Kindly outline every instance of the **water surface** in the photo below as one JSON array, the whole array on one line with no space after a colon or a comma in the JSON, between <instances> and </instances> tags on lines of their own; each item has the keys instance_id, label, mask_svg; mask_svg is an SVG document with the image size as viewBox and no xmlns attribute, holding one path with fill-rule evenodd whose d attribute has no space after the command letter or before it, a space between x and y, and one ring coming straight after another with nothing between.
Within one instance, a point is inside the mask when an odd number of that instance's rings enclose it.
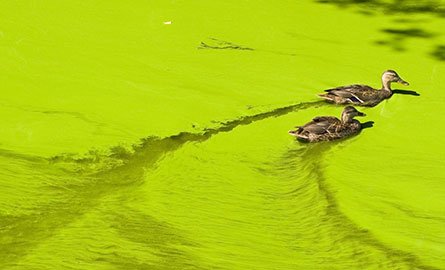
<instances>
[{"instance_id":1,"label":"water surface","mask_svg":"<svg viewBox=\"0 0 445 270\"><path fill-rule=\"evenodd\" d=\"M0 3L0 78L2 82L0 145L0 269L445 269L444 158L444 121L442 116L445 61L445 3L441 1L284 1L214 1L210 2L154 1L68 3L56 1L8 1ZM343 108L318 101L316 94L327 88L354 83L379 86L381 72L393 68L412 85L398 89L414 91L421 95L397 94L373 108L362 109L368 116L361 121L374 121L374 125L353 138L331 143L299 144L286 132L318 115L339 115Z\"/></svg>"}]
</instances>

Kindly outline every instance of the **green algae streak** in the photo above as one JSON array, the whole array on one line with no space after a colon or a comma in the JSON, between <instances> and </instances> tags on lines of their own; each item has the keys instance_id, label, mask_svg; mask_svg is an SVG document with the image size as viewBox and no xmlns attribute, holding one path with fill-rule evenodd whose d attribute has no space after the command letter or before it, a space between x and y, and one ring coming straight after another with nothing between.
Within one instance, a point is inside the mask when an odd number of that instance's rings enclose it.
<instances>
[{"instance_id":1,"label":"green algae streak","mask_svg":"<svg viewBox=\"0 0 445 270\"><path fill-rule=\"evenodd\" d=\"M294 1L85 1L19 1L0 2L0 120L0 269L375 269L445 269L445 158L445 122L442 111L445 100L445 1L310 0ZM343 108L318 101L316 94L327 88L354 83L380 86L380 74L387 69L394 69L412 85L395 88L414 91L421 95L397 94L373 108L362 109L368 116L361 121L374 121L374 125L349 140L316 144L300 144L287 134L288 130L305 123L317 115L339 115Z\"/></svg>"}]
</instances>

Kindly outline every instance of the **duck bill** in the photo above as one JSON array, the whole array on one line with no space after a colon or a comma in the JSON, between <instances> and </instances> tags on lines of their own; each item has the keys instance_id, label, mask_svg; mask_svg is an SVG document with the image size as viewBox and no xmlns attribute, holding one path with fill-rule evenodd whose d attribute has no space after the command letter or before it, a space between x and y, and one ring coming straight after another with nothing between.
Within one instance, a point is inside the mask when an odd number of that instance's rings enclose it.
<instances>
[{"instance_id":1,"label":"duck bill","mask_svg":"<svg viewBox=\"0 0 445 270\"><path fill-rule=\"evenodd\" d=\"M397 82L404 85L409 85L409 83L400 78L399 78Z\"/></svg>"},{"instance_id":2,"label":"duck bill","mask_svg":"<svg viewBox=\"0 0 445 270\"><path fill-rule=\"evenodd\" d=\"M358 116L366 116L366 114L362 112L358 112Z\"/></svg>"}]
</instances>

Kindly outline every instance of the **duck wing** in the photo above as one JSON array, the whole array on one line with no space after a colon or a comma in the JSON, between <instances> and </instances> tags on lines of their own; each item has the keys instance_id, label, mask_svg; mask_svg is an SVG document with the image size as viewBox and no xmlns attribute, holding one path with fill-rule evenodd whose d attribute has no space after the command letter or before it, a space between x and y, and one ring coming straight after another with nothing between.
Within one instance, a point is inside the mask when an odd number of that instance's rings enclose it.
<instances>
[{"instance_id":1,"label":"duck wing","mask_svg":"<svg viewBox=\"0 0 445 270\"><path fill-rule=\"evenodd\" d=\"M312 133L315 134L322 134L330 132L336 129L334 128L341 124L341 122L338 118L329 116L320 116L322 117L317 117L315 118L310 122L301 127L299 127L299 133L306 132Z\"/></svg>"},{"instance_id":2,"label":"duck wing","mask_svg":"<svg viewBox=\"0 0 445 270\"><path fill-rule=\"evenodd\" d=\"M365 85L360 85L357 84L353 85L345 86L324 90L330 94L349 100L354 103L365 103L369 98L370 97L378 93L375 89L369 86Z\"/></svg>"}]
</instances>

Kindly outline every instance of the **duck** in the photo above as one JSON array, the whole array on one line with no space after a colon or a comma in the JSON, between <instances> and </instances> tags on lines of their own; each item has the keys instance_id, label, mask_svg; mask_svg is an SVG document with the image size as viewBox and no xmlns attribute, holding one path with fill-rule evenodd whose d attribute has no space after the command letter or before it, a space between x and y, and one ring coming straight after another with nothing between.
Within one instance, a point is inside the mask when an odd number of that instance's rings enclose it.
<instances>
[{"instance_id":1,"label":"duck","mask_svg":"<svg viewBox=\"0 0 445 270\"><path fill-rule=\"evenodd\" d=\"M323 90L328 93L318 95L323 98L329 102L339 104L353 104L359 106L374 107L382 101L391 97L393 93L391 89L391 83L396 82L405 85L409 85L409 83L404 80L393 70L385 70L382 75L382 88L378 90L366 85L361 85L357 84L339 87L331 89Z\"/></svg>"},{"instance_id":2,"label":"duck","mask_svg":"<svg viewBox=\"0 0 445 270\"><path fill-rule=\"evenodd\" d=\"M342 110L341 119L333 116L321 116L313 118L310 122L302 126L297 126L295 130L290 130L289 134L296 137L299 141L306 142L311 142L330 141L349 137L358 134L362 128L361 123L353 117L360 116L367 116L362 112L358 111L354 106L347 106Z\"/></svg>"}]
</instances>

